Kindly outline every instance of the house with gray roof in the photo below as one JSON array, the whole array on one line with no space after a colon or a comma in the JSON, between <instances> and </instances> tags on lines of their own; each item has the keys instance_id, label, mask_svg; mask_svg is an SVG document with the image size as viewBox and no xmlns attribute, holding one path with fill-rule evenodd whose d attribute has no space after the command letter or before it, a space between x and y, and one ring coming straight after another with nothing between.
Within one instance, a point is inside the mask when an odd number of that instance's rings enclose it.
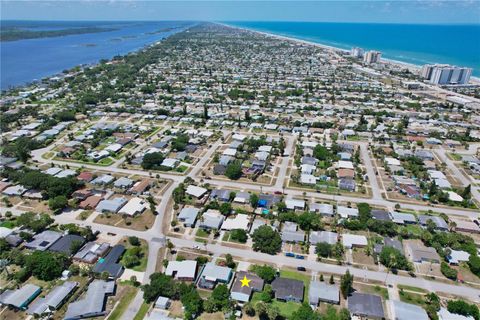
<instances>
[{"instance_id":1,"label":"house with gray roof","mask_svg":"<svg viewBox=\"0 0 480 320\"><path fill-rule=\"evenodd\" d=\"M303 301L304 289L304 285L303 281L292 279L279 277L275 278L271 284L276 299L279 300L289 302L287 301L301 302Z\"/></svg>"},{"instance_id":2,"label":"house with gray roof","mask_svg":"<svg viewBox=\"0 0 480 320\"><path fill-rule=\"evenodd\" d=\"M121 177L114 182L114 187L119 188L126 189L131 187L134 183L134 181L128 178L124 177Z\"/></svg>"},{"instance_id":3,"label":"house with gray roof","mask_svg":"<svg viewBox=\"0 0 480 320\"><path fill-rule=\"evenodd\" d=\"M409 213L405 213L399 212L393 211L395 212L390 212L391 220L397 224L405 225L403 224L416 224L417 222L415 215Z\"/></svg>"},{"instance_id":4,"label":"house with gray roof","mask_svg":"<svg viewBox=\"0 0 480 320\"><path fill-rule=\"evenodd\" d=\"M230 297L234 300L242 302L248 302L251 297L253 292L259 292L263 290L264 284L264 280L259 277L255 274L243 271L239 271L241 272L237 272L235 279L232 286L231 291ZM243 277L247 277L250 281L248 286L242 286L241 280L245 278Z\"/></svg>"},{"instance_id":5,"label":"house with gray roof","mask_svg":"<svg viewBox=\"0 0 480 320\"><path fill-rule=\"evenodd\" d=\"M107 185L113 182L116 179L112 176L107 174L105 174L98 177L91 181L92 184L99 185Z\"/></svg>"},{"instance_id":6,"label":"house with gray roof","mask_svg":"<svg viewBox=\"0 0 480 320\"><path fill-rule=\"evenodd\" d=\"M73 260L85 263L91 264L97 261L100 257L104 256L110 247L109 243L103 243L99 244L94 242L89 242L74 255Z\"/></svg>"},{"instance_id":7,"label":"house with gray roof","mask_svg":"<svg viewBox=\"0 0 480 320\"><path fill-rule=\"evenodd\" d=\"M404 251L402 243L398 240L393 238L385 237L383 239L383 244L375 244L374 248L374 252L378 254L382 251L384 247L392 247L396 249L402 253L403 255L404 253Z\"/></svg>"},{"instance_id":8,"label":"house with gray roof","mask_svg":"<svg viewBox=\"0 0 480 320\"><path fill-rule=\"evenodd\" d=\"M328 231L311 231L310 233L309 240L311 244L315 245L319 243L327 243L333 245L337 243L338 239L338 234L334 232Z\"/></svg>"},{"instance_id":9,"label":"house with gray roof","mask_svg":"<svg viewBox=\"0 0 480 320\"><path fill-rule=\"evenodd\" d=\"M43 298L38 299L31 304L27 310L27 314L39 316L51 313L60 308L73 293L78 286L77 282L68 281L54 288Z\"/></svg>"},{"instance_id":10,"label":"house with gray roof","mask_svg":"<svg viewBox=\"0 0 480 320\"><path fill-rule=\"evenodd\" d=\"M49 230L46 230L38 234L33 237L33 240L25 244L25 247L29 249L41 251L45 251L46 250L62 237L62 234L58 232Z\"/></svg>"},{"instance_id":11,"label":"house with gray roof","mask_svg":"<svg viewBox=\"0 0 480 320\"><path fill-rule=\"evenodd\" d=\"M391 218L388 211L376 209L374 209L370 211L373 219L381 221L391 221Z\"/></svg>"},{"instance_id":12,"label":"house with gray roof","mask_svg":"<svg viewBox=\"0 0 480 320\"><path fill-rule=\"evenodd\" d=\"M327 216L332 217L334 214L334 210L333 205L325 203L311 203L309 206L310 212L315 212L320 214L324 216Z\"/></svg>"},{"instance_id":13,"label":"house with gray roof","mask_svg":"<svg viewBox=\"0 0 480 320\"><path fill-rule=\"evenodd\" d=\"M389 300L390 305L390 309L392 312L392 316L393 320L430 320L425 310L421 307L417 305L407 303L397 300Z\"/></svg>"},{"instance_id":14,"label":"house with gray roof","mask_svg":"<svg viewBox=\"0 0 480 320\"><path fill-rule=\"evenodd\" d=\"M281 234L282 241L287 242L294 242L292 243L300 242L304 242L305 240L305 233L304 231L299 229L297 224L293 222L288 221L283 224L283 226Z\"/></svg>"},{"instance_id":15,"label":"house with gray roof","mask_svg":"<svg viewBox=\"0 0 480 320\"><path fill-rule=\"evenodd\" d=\"M441 259L435 249L431 247L427 247L422 243L418 240L419 241L411 241L406 244L406 252L411 261L418 263L427 262L436 263L440 263Z\"/></svg>"},{"instance_id":16,"label":"house with gray roof","mask_svg":"<svg viewBox=\"0 0 480 320\"><path fill-rule=\"evenodd\" d=\"M337 285L330 285L325 282L317 281L311 281L310 284L308 296L309 300L309 304L314 307L318 306L319 302L325 302L335 304L339 304L340 299L339 288Z\"/></svg>"},{"instance_id":17,"label":"house with gray roof","mask_svg":"<svg viewBox=\"0 0 480 320\"><path fill-rule=\"evenodd\" d=\"M169 261L166 269L164 274L171 276L175 279L183 281L194 281L195 279L197 267L197 261L193 260L185 260L181 261Z\"/></svg>"},{"instance_id":18,"label":"house with gray roof","mask_svg":"<svg viewBox=\"0 0 480 320\"><path fill-rule=\"evenodd\" d=\"M187 227L194 227L198 214L200 210L194 207L184 207L180 212L178 216L178 220L182 222L183 222L184 226Z\"/></svg>"},{"instance_id":19,"label":"house with gray roof","mask_svg":"<svg viewBox=\"0 0 480 320\"><path fill-rule=\"evenodd\" d=\"M0 304L5 306L9 306L16 309L25 310L30 303L39 295L42 289L38 286L31 284L26 284L18 289L12 290L8 289L3 292L0 296Z\"/></svg>"},{"instance_id":20,"label":"house with gray roof","mask_svg":"<svg viewBox=\"0 0 480 320\"><path fill-rule=\"evenodd\" d=\"M106 314L106 301L109 296L114 294L116 285L114 281L94 280L89 286L83 299L70 303L65 315L65 320L75 320L90 317L99 317Z\"/></svg>"},{"instance_id":21,"label":"house with gray roof","mask_svg":"<svg viewBox=\"0 0 480 320\"><path fill-rule=\"evenodd\" d=\"M422 227L427 227L428 223L427 225L428 220L431 220L435 225L437 230L446 231L448 230L448 225L445 221L445 220L438 216L422 215L418 215L419 223L420 223Z\"/></svg>"},{"instance_id":22,"label":"house with gray roof","mask_svg":"<svg viewBox=\"0 0 480 320\"><path fill-rule=\"evenodd\" d=\"M93 268L93 272L98 273L108 272L110 278L116 278L120 277L124 269L122 265L118 263L126 248L122 245L115 245L105 257L99 260Z\"/></svg>"},{"instance_id":23,"label":"house with gray roof","mask_svg":"<svg viewBox=\"0 0 480 320\"><path fill-rule=\"evenodd\" d=\"M198 280L197 285L201 288L209 289L213 289L217 283L221 283L225 284L229 283L233 275L233 270L228 267L219 266L212 262L207 262L204 266Z\"/></svg>"},{"instance_id":24,"label":"house with gray roof","mask_svg":"<svg viewBox=\"0 0 480 320\"><path fill-rule=\"evenodd\" d=\"M357 316L362 318L371 319L384 319L385 317L381 296L355 292L348 297L347 301L348 309L353 316Z\"/></svg>"},{"instance_id":25,"label":"house with gray roof","mask_svg":"<svg viewBox=\"0 0 480 320\"><path fill-rule=\"evenodd\" d=\"M210 195L210 200L217 200L227 202L230 200L230 193L233 191L222 189L213 189Z\"/></svg>"},{"instance_id":26,"label":"house with gray roof","mask_svg":"<svg viewBox=\"0 0 480 320\"><path fill-rule=\"evenodd\" d=\"M220 230L221 226L222 225L224 220L224 216L220 213L220 211L212 209L208 209L207 211L203 213L201 221L199 222L199 226L200 228L209 230L214 229Z\"/></svg>"},{"instance_id":27,"label":"house with gray roof","mask_svg":"<svg viewBox=\"0 0 480 320\"><path fill-rule=\"evenodd\" d=\"M107 212L116 213L127 203L127 199L122 197L112 199L100 201L96 208L96 211L102 213Z\"/></svg>"},{"instance_id":28,"label":"house with gray roof","mask_svg":"<svg viewBox=\"0 0 480 320\"><path fill-rule=\"evenodd\" d=\"M52 245L48 248L48 251L63 253L67 255L68 257L69 255L76 253L71 251L72 249L72 245L76 242L80 244L79 247L80 249L86 241L84 237L78 235L72 234L67 234L62 237Z\"/></svg>"}]
</instances>

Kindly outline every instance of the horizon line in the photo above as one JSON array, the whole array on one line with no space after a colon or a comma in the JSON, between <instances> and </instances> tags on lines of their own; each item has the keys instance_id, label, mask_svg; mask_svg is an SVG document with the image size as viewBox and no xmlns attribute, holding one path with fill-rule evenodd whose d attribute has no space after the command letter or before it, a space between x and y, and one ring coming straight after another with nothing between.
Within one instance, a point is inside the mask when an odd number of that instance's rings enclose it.
<instances>
[{"instance_id":1,"label":"horizon line","mask_svg":"<svg viewBox=\"0 0 480 320\"><path fill-rule=\"evenodd\" d=\"M372 24L395 25L440 25L463 26L480 26L480 23L444 22L374 22L344 21L314 21L292 20L200 20L182 19L172 20L168 19L154 20L109 20L97 19L85 20L81 19L77 20L69 19L65 20L57 19L50 20L40 19L1 19L0 24L7 22L202 22L207 23L246 22L276 23L280 22L295 23L314 23L337 24Z\"/></svg>"}]
</instances>

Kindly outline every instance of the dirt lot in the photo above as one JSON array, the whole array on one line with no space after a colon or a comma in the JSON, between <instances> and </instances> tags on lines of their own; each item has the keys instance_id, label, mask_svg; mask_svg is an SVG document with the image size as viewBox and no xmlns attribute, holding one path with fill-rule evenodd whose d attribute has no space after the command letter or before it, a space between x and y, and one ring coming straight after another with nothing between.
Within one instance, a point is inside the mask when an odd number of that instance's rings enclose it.
<instances>
[{"instance_id":1,"label":"dirt lot","mask_svg":"<svg viewBox=\"0 0 480 320\"><path fill-rule=\"evenodd\" d=\"M130 229L141 231L143 231L151 228L155 220L155 217L150 210L146 210L145 212L132 218L133 217L129 217L123 218L122 216L115 214L101 214L96 217L94 221L95 223L99 223L114 226Z\"/></svg>"},{"instance_id":2,"label":"dirt lot","mask_svg":"<svg viewBox=\"0 0 480 320\"><path fill-rule=\"evenodd\" d=\"M373 266L375 265L373 257L366 254L364 249L355 249L357 250L353 250L353 262L357 264L368 265Z\"/></svg>"}]
</instances>

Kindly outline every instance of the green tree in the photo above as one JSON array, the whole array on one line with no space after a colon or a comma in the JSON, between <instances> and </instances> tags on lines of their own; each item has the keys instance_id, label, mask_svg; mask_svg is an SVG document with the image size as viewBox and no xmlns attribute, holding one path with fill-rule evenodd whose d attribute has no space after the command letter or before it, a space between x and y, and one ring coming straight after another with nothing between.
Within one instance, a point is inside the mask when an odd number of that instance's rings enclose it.
<instances>
[{"instance_id":1,"label":"green tree","mask_svg":"<svg viewBox=\"0 0 480 320\"><path fill-rule=\"evenodd\" d=\"M155 301L160 295L170 298L174 295L174 282L173 278L162 273L153 273L150 277L150 284L146 284L143 288L144 292L144 300L148 303Z\"/></svg>"},{"instance_id":2,"label":"green tree","mask_svg":"<svg viewBox=\"0 0 480 320\"><path fill-rule=\"evenodd\" d=\"M247 232L243 229L233 229L230 233L230 239L241 243L246 243L248 239L248 237Z\"/></svg>"},{"instance_id":3,"label":"green tree","mask_svg":"<svg viewBox=\"0 0 480 320\"><path fill-rule=\"evenodd\" d=\"M389 246L384 246L379 256L380 262L385 266L390 269L410 270L410 266L408 261L402 253L397 249L393 247Z\"/></svg>"},{"instance_id":4,"label":"green tree","mask_svg":"<svg viewBox=\"0 0 480 320\"><path fill-rule=\"evenodd\" d=\"M447 310L452 313L459 314L467 317L471 316L472 317L476 320L480 320L480 316L479 309L474 303L470 304L466 302L463 300L450 300L447 304Z\"/></svg>"},{"instance_id":5,"label":"green tree","mask_svg":"<svg viewBox=\"0 0 480 320\"><path fill-rule=\"evenodd\" d=\"M303 303L298 310L293 313L290 319L295 320L320 320L321 318L320 314L317 313L313 311L311 307L307 303Z\"/></svg>"},{"instance_id":6,"label":"green tree","mask_svg":"<svg viewBox=\"0 0 480 320\"><path fill-rule=\"evenodd\" d=\"M330 154L330 153L327 148L319 144L320 145L315 146L314 150L313 151L313 156L317 159L321 161L327 160L329 158Z\"/></svg>"},{"instance_id":7,"label":"green tree","mask_svg":"<svg viewBox=\"0 0 480 320\"><path fill-rule=\"evenodd\" d=\"M128 242L133 246L138 246L140 245L140 241L138 237L134 236L130 236L129 238L128 236Z\"/></svg>"},{"instance_id":8,"label":"green tree","mask_svg":"<svg viewBox=\"0 0 480 320\"><path fill-rule=\"evenodd\" d=\"M69 264L69 260L65 255L51 252L49 251L36 251L31 254L25 257L25 265L26 269L30 271L36 277L41 280L50 281L60 277L63 271L68 268Z\"/></svg>"},{"instance_id":9,"label":"green tree","mask_svg":"<svg viewBox=\"0 0 480 320\"><path fill-rule=\"evenodd\" d=\"M68 205L68 201L66 197L64 195L60 195L53 198L50 198L48 203L50 208L51 209L56 212L57 212L63 209Z\"/></svg>"},{"instance_id":10,"label":"green tree","mask_svg":"<svg viewBox=\"0 0 480 320\"><path fill-rule=\"evenodd\" d=\"M249 202L250 200L250 204L253 208L257 208L258 206L259 198L257 194L253 193L250 196Z\"/></svg>"},{"instance_id":11,"label":"green tree","mask_svg":"<svg viewBox=\"0 0 480 320\"><path fill-rule=\"evenodd\" d=\"M468 265L472 273L473 273L479 277L480 277L480 257L474 254L470 254L469 260L468 261Z\"/></svg>"},{"instance_id":12,"label":"green tree","mask_svg":"<svg viewBox=\"0 0 480 320\"><path fill-rule=\"evenodd\" d=\"M151 152L153 153L148 153L144 155L141 165L143 169L149 170L152 169L159 169L164 159L164 157L162 153L158 152Z\"/></svg>"},{"instance_id":13,"label":"green tree","mask_svg":"<svg viewBox=\"0 0 480 320\"><path fill-rule=\"evenodd\" d=\"M353 290L353 275L351 275L348 269L347 269L346 273L341 277L340 290L344 298L346 299L350 294Z\"/></svg>"},{"instance_id":14,"label":"green tree","mask_svg":"<svg viewBox=\"0 0 480 320\"><path fill-rule=\"evenodd\" d=\"M238 180L242 175L242 166L240 162L239 161L235 161L230 163L229 163L226 168L225 174L229 179L234 180Z\"/></svg>"},{"instance_id":15,"label":"green tree","mask_svg":"<svg viewBox=\"0 0 480 320\"><path fill-rule=\"evenodd\" d=\"M262 265L264 266L258 265L253 265L252 270L255 274L261 278L267 283L271 283L275 278L277 273L276 269L268 265Z\"/></svg>"},{"instance_id":16,"label":"green tree","mask_svg":"<svg viewBox=\"0 0 480 320\"><path fill-rule=\"evenodd\" d=\"M332 254L332 247L334 247L330 244L325 242L321 242L316 244L315 250L316 254L320 257L325 257L323 258L330 257Z\"/></svg>"},{"instance_id":17,"label":"green tree","mask_svg":"<svg viewBox=\"0 0 480 320\"><path fill-rule=\"evenodd\" d=\"M227 216L231 213L232 209L232 206L229 202L225 202L220 205L219 210L223 215Z\"/></svg>"},{"instance_id":18,"label":"green tree","mask_svg":"<svg viewBox=\"0 0 480 320\"><path fill-rule=\"evenodd\" d=\"M272 254L273 255L277 253L281 250L282 241L279 233L271 228L270 226L264 225L256 229L252 235L253 243L253 249L256 251L260 251L264 253Z\"/></svg>"},{"instance_id":19,"label":"green tree","mask_svg":"<svg viewBox=\"0 0 480 320\"><path fill-rule=\"evenodd\" d=\"M449 279L455 281L457 280L457 276L458 274L457 270L454 269L449 266L446 262L442 261L441 266L441 271L444 276Z\"/></svg>"},{"instance_id":20,"label":"green tree","mask_svg":"<svg viewBox=\"0 0 480 320\"><path fill-rule=\"evenodd\" d=\"M211 295L207 300L204 305L205 311L210 312L225 311L231 308L232 304L230 298L230 294L229 290L225 284L221 284L216 286Z\"/></svg>"}]
</instances>

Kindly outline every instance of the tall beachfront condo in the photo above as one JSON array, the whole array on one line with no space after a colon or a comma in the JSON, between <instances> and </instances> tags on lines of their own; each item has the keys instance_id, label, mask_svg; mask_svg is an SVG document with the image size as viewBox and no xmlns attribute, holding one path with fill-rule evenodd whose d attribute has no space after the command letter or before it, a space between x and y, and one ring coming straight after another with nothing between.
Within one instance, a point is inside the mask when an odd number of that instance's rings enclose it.
<instances>
[{"instance_id":1,"label":"tall beachfront condo","mask_svg":"<svg viewBox=\"0 0 480 320\"><path fill-rule=\"evenodd\" d=\"M430 83L443 85L444 84L467 84L469 81L472 73L472 69L470 68L453 66L449 65L423 65L421 72L421 76L429 81Z\"/></svg>"},{"instance_id":2,"label":"tall beachfront condo","mask_svg":"<svg viewBox=\"0 0 480 320\"><path fill-rule=\"evenodd\" d=\"M351 50L350 55L355 58L363 58L364 56L364 50L361 48L357 47L353 47Z\"/></svg>"},{"instance_id":3,"label":"tall beachfront condo","mask_svg":"<svg viewBox=\"0 0 480 320\"><path fill-rule=\"evenodd\" d=\"M365 53L364 60L365 63L370 64L380 62L381 54L381 52L372 50Z\"/></svg>"}]
</instances>

